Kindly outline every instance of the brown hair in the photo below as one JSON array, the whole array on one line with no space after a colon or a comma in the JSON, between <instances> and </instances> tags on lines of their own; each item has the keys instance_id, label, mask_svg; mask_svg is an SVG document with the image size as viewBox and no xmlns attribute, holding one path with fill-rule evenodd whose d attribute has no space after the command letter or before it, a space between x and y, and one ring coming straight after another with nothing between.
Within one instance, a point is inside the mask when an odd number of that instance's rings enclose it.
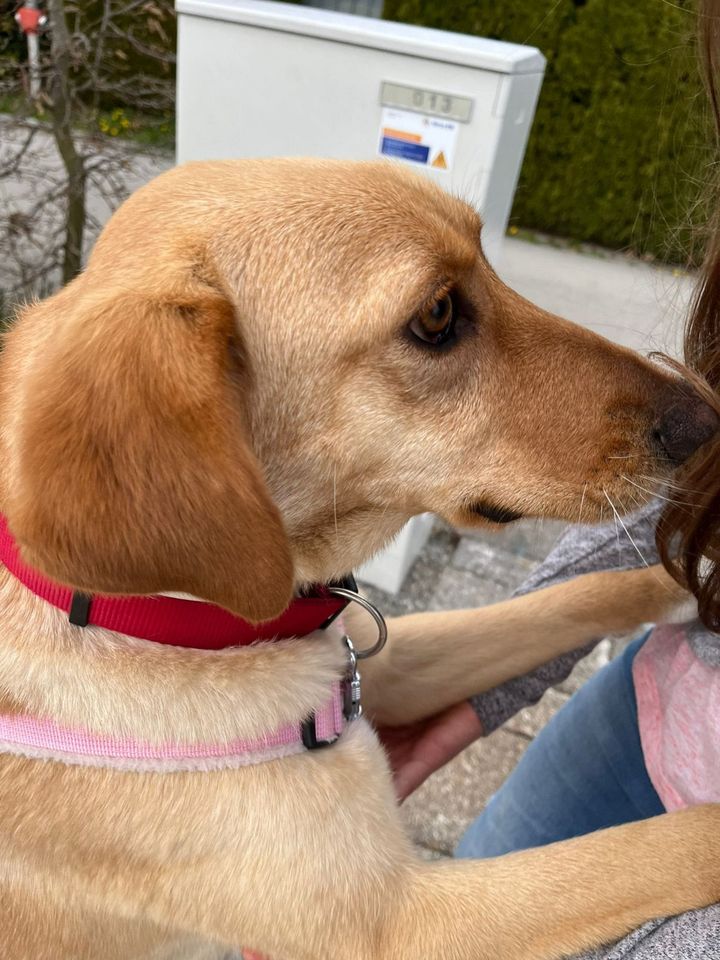
<instances>
[{"instance_id":1,"label":"brown hair","mask_svg":"<svg viewBox=\"0 0 720 960\"><path fill-rule=\"evenodd\" d=\"M700 618L709 629L720 631L720 440L706 444L683 472L674 490L678 497L667 503L657 528L657 543L664 565L676 579L687 586L698 599ZM720 211L716 211L709 226L706 256L686 327L684 342L685 361L700 380L693 379L707 400L720 412ZM715 123L716 136L720 137L720 85L718 81L718 60L720 56L720 0L699 0L698 48L703 75Z\"/></svg>"}]
</instances>

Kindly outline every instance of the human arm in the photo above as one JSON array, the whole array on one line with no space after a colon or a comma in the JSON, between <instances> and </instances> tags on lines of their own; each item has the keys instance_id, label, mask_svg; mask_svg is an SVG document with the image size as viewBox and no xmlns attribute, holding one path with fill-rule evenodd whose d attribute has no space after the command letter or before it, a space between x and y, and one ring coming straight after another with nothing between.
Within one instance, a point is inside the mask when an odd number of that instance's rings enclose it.
<instances>
[{"instance_id":1,"label":"human arm","mask_svg":"<svg viewBox=\"0 0 720 960\"><path fill-rule=\"evenodd\" d=\"M573 526L568 529L547 557L513 595L516 597L564 582L580 575L601 570L625 570L658 563L659 559L655 544L655 529L662 506L662 500L653 500L646 507L627 518L621 527L616 521L598 526ZM527 673L471 698L470 702L480 722L484 735L489 735L524 707L537 703L547 690L566 679L579 661L589 654L603 637L598 635L579 648L563 654Z\"/></svg>"},{"instance_id":2,"label":"human arm","mask_svg":"<svg viewBox=\"0 0 720 960\"><path fill-rule=\"evenodd\" d=\"M539 700L548 688L558 683L568 675L579 660L588 654L603 636L599 632L590 642L557 657L516 679L511 679L466 701L462 701L434 717L412 724L385 728L381 733L394 773L398 795L402 800L428 776L479 737L490 733L522 708ZM627 533L621 527L617 532L614 524L597 527L571 527L546 559L515 593L520 596L555 585L589 572L605 569L623 570L642 565L644 558L649 563L657 562L654 540L655 523L661 504L657 501L625 522ZM550 602L546 607L550 618Z\"/></svg>"}]
</instances>

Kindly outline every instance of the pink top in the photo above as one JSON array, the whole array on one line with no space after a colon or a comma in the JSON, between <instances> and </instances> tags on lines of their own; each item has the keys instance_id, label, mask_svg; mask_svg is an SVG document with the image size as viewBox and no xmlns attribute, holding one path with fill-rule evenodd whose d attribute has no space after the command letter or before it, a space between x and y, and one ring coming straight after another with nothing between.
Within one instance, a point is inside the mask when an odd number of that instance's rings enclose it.
<instances>
[{"instance_id":1,"label":"pink top","mask_svg":"<svg viewBox=\"0 0 720 960\"><path fill-rule=\"evenodd\" d=\"M720 801L720 669L705 663L696 656L689 644L685 628L677 625L664 625L654 629L636 656L633 665L633 677L637 701L640 736L649 777L668 812L701 803Z\"/></svg>"}]
</instances>

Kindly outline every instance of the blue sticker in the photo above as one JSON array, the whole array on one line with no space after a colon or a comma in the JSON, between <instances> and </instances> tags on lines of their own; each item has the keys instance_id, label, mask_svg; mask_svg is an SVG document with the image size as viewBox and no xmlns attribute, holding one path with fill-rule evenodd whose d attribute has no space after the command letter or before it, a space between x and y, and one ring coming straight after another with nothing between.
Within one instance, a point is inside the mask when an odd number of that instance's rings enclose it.
<instances>
[{"instance_id":1,"label":"blue sticker","mask_svg":"<svg viewBox=\"0 0 720 960\"><path fill-rule=\"evenodd\" d=\"M380 152L391 157L417 162L423 164L427 164L430 147L421 144L390 137L383 137Z\"/></svg>"}]
</instances>

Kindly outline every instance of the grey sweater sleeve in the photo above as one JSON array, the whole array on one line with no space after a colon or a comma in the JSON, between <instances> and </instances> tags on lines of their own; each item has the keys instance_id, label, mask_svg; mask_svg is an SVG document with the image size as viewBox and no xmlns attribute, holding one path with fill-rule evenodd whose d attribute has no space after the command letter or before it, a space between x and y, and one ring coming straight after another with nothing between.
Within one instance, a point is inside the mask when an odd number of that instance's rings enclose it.
<instances>
[{"instance_id":1,"label":"grey sweater sleeve","mask_svg":"<svg viewBox=\"0 0 720 960\"><path fill-rule=\"evenodd\" d=\"M621 522L596 526L575 526L568 529L545 560L515 592L517 596L557 584L582 574L600 570L621 570L659 562L655 542L655 528L663 502L655 500ZM513 679L496 688L473 697L470 701L482 723L485 735L490 734L525 706L536 703L548 689L566 678L579 660L586 656L603 637L597 637L580 649L563 655L521 677Z\"/></svg>"},{"instance_id":2,"label":"grey sweater sleeve","mask_svg":"<svg viewBox=\"0 0 720 960\"><path fill-rule=\"evenodd\" d=\"M662 920L651 921L611 947L602 948L583 955L582 960L720 960L720 904L701 910L692 911L682 915Z\"/></svg>"}]
</instances>

